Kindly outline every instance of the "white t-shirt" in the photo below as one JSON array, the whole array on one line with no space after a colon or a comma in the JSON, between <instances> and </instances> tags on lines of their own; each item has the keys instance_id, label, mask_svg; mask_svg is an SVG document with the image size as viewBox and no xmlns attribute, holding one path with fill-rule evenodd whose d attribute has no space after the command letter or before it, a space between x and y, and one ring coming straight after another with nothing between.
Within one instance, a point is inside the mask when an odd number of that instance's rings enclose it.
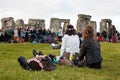
<instances>
[{"instance_id":1,"label":"white t-shirt","mask_svg":"<svg viewBox=\"0 0 120 80\"><path fill-rule=\"evenodd\" d=\"M14 37L18 37L18 30L15 29L14 32Z\"/></svg>"},{"instance_id":2,"label":"white t-shirt","mask_svg":"<svg viewBox=\"0 0 120 80\"><path fill-rule=\"evenodd\" d=\"M79 53L79 46L80 42L79 37L78 35L74 35L68 36L70 35L65 34L62 39L62 45L60 51L60 55L58 59L61 57L62 57L63 53L65 52L69 52L70 54Z\"/></svg>"},{"instance_id":3,"label":"white t-shirt","mask_svg":"<svg viewBox=\"0 0 120 80\"><path fill-rule=\"evenodd\" d=\"M59 29L58 36L63 36L63 29Z\"/></svg>"}]
</instances>

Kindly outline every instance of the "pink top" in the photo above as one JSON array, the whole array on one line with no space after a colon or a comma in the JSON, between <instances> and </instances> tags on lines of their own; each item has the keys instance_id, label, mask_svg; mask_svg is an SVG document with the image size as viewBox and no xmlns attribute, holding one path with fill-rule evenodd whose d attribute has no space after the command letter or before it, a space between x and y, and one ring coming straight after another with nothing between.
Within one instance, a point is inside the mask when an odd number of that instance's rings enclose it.
<instances>
[{"instance_id":1,"label":"pink top","mask_svg":"<svg viewBox=\"0 0 120 80\"><path fill-rule=\"evenodd\" d=\"M32 61L34 61L38 63L41 68L43 68L43 66L41 62L36 58L32 58L27 61L28 63Z\"/></svg>"}]
</instances>

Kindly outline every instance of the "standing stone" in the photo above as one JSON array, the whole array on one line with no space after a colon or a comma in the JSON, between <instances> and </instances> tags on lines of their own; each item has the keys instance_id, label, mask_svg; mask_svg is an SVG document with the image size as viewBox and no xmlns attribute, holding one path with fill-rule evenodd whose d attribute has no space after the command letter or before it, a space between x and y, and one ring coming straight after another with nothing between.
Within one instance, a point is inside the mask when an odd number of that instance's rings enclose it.
<instances>
[{"instance_id":1,"label":"standing stone","mask_svg":"<svg viewBox=\"0 0 120 80\"><path fill-rule=\"evenodd\" d=\"M15 26L14 18L12 17L6 17L8 18L3 18L1 19L2 27L5 27L3 28L9 27L14 28Z\"/></svg>"},{"instance_id":2,"label":"standing stone","mask_svg":"<svg viewBox=\"0 0 120 80\"><path fill-rule=\"evenodd\" d=\"M91 17L90 15L80 14L78 14L77 27L77 32L82 32L83 28L87 26L85 25L90 25L90 21Z\"/></svg>"},{"instance_id":3,"label":"standing stone","mask_svg":"<svg viewBox=\"0 0 120 80\"><path fill-rule=\"evenodd\" d=\"M65 30L70 23L70 19L60 19L61 23L64 23L63 27L63 31L65 31ZM59 29L60 29L60 28L59 27Z\"/></svg>"},{"instance_id":4,"label":"standing stone","mask_svg":"<svg viewBox=\"0 0 120 80\"><path fill-rule=\"evenodd\" d=\"M95 34L97 32L96 29L97 31L97 26L96 21L90 21L90 25L94 28Z\"/></svg>"},{"instance_id":5,"label":"standing stone","mask_svg":"<svg viewBox=\"0 0 120 80\"><path fill-rule=\"evenodd\" d=\"M88 25L93 27L95 32L94 32L96 35L97 24L96 26L96 21L91 21L91 16L89 15L82 14L78 14L77 27L77 32L82 32L83 29Z\"/></svg>"},{"instance_id":6,"label":"standing stone","mask_svg":"<svg viewBox=\"0 0 120 80\"><path fill-rule=\"evenodd\" d=\"M63 19L55 18L51 18L50 23L50 28L51 32L58 32L60 28L61 26L62 28L61 23L64 23L63 28L64 30L70 22L70 19Z\"/></svg>"},{"instance_id":7,"label":"standing stone","mask_svg":"<svg viewBox=\"0 0 120 80\"><path fill-rule=\"evenodd\" d=\"M16 20L16 24L15 22L16 26L16 27L23 28L25 28L25 25L23 19L20 19Z\"/></svg>"},{"instance_id":8,"label":"standing stone","mask_svg":"<svg viewBox=\"0 0 120 80\"><path fill-rule=\"evenodd\" d=\"M107 31L108 27L112 25L112 20L110 19L101 19L100 26L100 32L104 32L102 31L105 30Z\"/></svg>"},{"instance_id":9,"label":"standing stone","mask_svg":"<svg viewBox=\"0 0 120 80\"><path fill-rule=\"evenodd\" d=\"M29 26L37 28L40 27L45 28L45 20L43 19L29 19L28 24Z\"/></svg>"},{"instance_id":10,"label":"standing stone","mask_svg":"<svg viewBox=\"0 0 120 80\"><path fill-rule=\"evenodd\" d=\"M58 32L59 28L61 27L61 23L59 19L57 18L51 18L50 23L50 28L51 32Z\"/></svg>"}]
</instances>

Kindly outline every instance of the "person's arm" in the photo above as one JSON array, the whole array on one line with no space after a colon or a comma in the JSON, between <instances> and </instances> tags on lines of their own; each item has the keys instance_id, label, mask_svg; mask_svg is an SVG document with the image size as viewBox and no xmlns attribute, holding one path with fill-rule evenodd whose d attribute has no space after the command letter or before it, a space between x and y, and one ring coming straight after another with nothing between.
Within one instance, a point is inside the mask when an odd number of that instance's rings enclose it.
<instances>
[{"instance_id":1,"label":"person's arm","mask_svg":"<svg viewBox=\"0 0 120 80\"><path fill-rule=\"evenodd\" d=\"M79 59L82 60L84 59L85 54L87 46L86 42L84 40L81 45L80 54Z\"/></svg>"},{"instance_id":2,"label":"person's arm","mask_svg":"<svg viewBox=\"0 0 120 80\"><path fill-rule=\"evenodd\" d=\"M68 36L66 35L64 35L63 39L62 37L62 42L60 51L60 55L57 60L61 59L60 58L60 56L61 58L66 49L67 39Z\"/></svg>"}]
</instances>

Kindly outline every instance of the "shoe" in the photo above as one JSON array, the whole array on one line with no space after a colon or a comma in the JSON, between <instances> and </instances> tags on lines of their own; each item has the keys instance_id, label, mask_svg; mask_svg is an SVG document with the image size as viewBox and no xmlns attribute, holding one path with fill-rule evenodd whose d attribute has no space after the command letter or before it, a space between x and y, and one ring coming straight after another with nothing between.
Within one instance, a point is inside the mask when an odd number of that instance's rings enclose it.
<instances>
[{"instance_id":1,"label":"shoe","mask_svg":"<svg viewBox=\"0 0 120 80\"><path fill-rule=\"evenodd\" d=\"M38 55L37 51L34 49L33 50L33 54L36 58L36 55Z\"/></svg>"},{"instance_id":2,"label":"shoe","mask_svg":"<svg viewBox=\"0 0 120 80\"><path fill-rule=\"evenodd\" d=\"M18 61L21 67L25 69L29 70L29 66L25 58L26 57L20 56L18 59Z\"/></svg>"},{"instance_id":3,"label":"shoe","mask_svg":"<svg viewBox=\"0 0 120 80\"><path fill-rule=\"evenodd\" d=\"M38 55L43 55L42 51L39 51Z\"/></svg>"}]
</instances>

